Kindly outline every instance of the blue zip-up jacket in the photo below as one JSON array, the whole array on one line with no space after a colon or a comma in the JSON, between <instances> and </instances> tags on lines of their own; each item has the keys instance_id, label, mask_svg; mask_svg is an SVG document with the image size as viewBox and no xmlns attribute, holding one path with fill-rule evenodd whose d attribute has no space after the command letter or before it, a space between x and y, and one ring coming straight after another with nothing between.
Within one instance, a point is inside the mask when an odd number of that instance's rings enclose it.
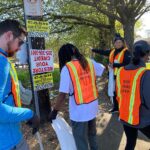
<instances>
[{"instance_id":1,"label":"blue zip-up jacket","mask_svg":"<svg viewBox=\"0 0 150 150\"><path fill-rule=\"evenodd\" d=\"M23 136L21 132L20 126L20 122L25 121L33 117L33 113L32 110L25 108L21 108L15 107L13 97L13 95L9 93L11 93L11 84L10 69L10 65L6 57L7 57L7 53L3 50L0 48L0 150L10 150L15 146L22 140ZM2 52L3 55L1 55Z\"/></svg>"}]
</instances>

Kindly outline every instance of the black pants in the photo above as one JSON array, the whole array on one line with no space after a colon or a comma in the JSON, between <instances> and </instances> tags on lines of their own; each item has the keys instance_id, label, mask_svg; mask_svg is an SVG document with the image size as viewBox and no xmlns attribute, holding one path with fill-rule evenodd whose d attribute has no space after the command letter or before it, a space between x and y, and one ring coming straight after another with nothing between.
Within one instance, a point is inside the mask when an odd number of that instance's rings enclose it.
<instances>
[{"instance_id":1,"label":"black pants","mask_svg":"<svg viewBox=\"0 0 150 150\"><path fill-rule=\"evenodd\" d=\"M114 92L113 101L113 108L117 110L118 110L118 102L116 98L116 92Z\"/></svg>"},{"instance_id":2,"label":"black pants","mask_svg":"<svg viewBox=\"0 0 150 150\"><path fill-rule=\"evenodd\" d=\"M125 150L134 150L134 148L135 148L138 135L138 130L139 130L150 139L150 125L144 128L139 129L135 128L125 125L123 125L125 133L127 138L127 142L126 145Z\"/></svg>"}]
</instances>

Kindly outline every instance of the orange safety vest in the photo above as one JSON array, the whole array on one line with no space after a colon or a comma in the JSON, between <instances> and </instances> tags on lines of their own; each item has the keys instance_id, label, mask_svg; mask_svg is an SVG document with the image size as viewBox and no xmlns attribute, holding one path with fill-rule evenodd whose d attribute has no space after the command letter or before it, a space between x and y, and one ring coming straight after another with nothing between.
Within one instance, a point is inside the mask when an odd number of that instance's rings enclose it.
<instances>
[{"instance_id":1,"label":"orange safety vest","mask_svg":"<svg viewBox=\"0 0 150 150\"><path fill-rule=\"evenodd\" d=\"M8 60L8 61L10 64L10 73L12 85L11 91L13 96L14 102L16 107L21 107L22 103L21 105L20 91L19 83L17 73L15 68L13 64ZM0 54L3 55L5 58L6 56L1 53Z\"/></svg>"},{"instance_id":2,"label":"orange safety vest","mask_svg":"<svg viewBox=\"0 0 150 150\"><path fill-rule=\"evenodd\" d=\"M116 84L117 96L117 100L119 104L119 115L120 119L132 125L138 125L140 120L139 112L140 110L141 101L141 97L140 93L141 93L140 89L140 85L141 79L143 75L143 74L146 70L146 68L142 67L138 69L134 70L125 70L123 67L119 69L117 76Z\"/></svg>"},{"instance_id":3,"label":"orange safety vest","mask_svg":"<svg viewBox=\"0 0 150 150\"><path fill-rule=\"evenodd\" d=\"M126 48L123 49L123 50L114 57L115 49L112 50L109 56L109 61L112 65L115 61L116 60L119 64L122 63L123 63L125 51L128 49ZM114 68L114 75L117 75L118 69L119 68Z\"/></svg>"},{"instance_id":4,"label":"orange safety vest","mask_svg":"<svg viewBox=\"0 0 150 150\"><path fill-rule=\"evenodd\" d=\"M96 85L96 77L94 67L92 61L89 59L87 59L88 63L88 71L84 70L80 64L78 60L74 60L67 63L66 65L69 71L73 86L74 90L74 95L77 106L78 105L91 103L92 102L98 98L98 91Z\"/></svg>"}]
</instances>

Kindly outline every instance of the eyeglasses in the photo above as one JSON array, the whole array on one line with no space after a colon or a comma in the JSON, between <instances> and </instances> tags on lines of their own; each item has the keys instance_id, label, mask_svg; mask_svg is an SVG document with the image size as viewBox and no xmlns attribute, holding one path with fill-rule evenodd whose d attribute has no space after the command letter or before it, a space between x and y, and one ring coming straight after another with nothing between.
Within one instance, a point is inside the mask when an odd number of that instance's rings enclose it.
<instances>
[{"instance_id":1,"label":"eyeglasses","mask_svg":"<svg viewBox=\"0 0 150 150\"><path fill-rule=\"evenodd\" d=\"M21 38L17 38L19 39L19 44L18 42L19 47L25 43L25 40L22 40Z\"/></svg>"}]
</instances>

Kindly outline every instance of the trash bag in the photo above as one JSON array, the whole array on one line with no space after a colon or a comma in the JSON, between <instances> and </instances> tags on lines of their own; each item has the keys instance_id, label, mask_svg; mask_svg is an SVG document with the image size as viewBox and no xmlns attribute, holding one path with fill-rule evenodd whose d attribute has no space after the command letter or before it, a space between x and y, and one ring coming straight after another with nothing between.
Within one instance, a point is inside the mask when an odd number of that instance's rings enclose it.
<instances>
[{"instance_id":1,"label":"trash bag","mask_svg":"<svg viewBox=\"0 0 150 150\"><path fill-rule=\"evenodd\" d=\"M31 104L32 96L32 91L28 89L25 89L22 84L20 80L19 82L20 90L20 94L22 102L24 105L30 105Z\"/></svg>"},{"instance_id":2,"label":"trash bag","mask_svg":"<svg viewBox=\"0 0 150 150\"><path fill-rule=\"evenodd\" d=\"M114 96L115 86L114 74L114 70L111 68L109 68L109 75L108 88L108 96L113 97Z\"/></svg>"},{"instance_id":3,"label":"trash bag","mask_svg":"<svg viewBox=\"0 0 150 150\"><path fill-rule=\"evenodd\" d=\"M74 136L73 138L72 130L70 126L68 124L62 117L58 116L57 117L54 121L53 119L52 126L56 133L57 137L59 141L61 150L77 150L75 143Z\"/></svg>"}]
</instances>

